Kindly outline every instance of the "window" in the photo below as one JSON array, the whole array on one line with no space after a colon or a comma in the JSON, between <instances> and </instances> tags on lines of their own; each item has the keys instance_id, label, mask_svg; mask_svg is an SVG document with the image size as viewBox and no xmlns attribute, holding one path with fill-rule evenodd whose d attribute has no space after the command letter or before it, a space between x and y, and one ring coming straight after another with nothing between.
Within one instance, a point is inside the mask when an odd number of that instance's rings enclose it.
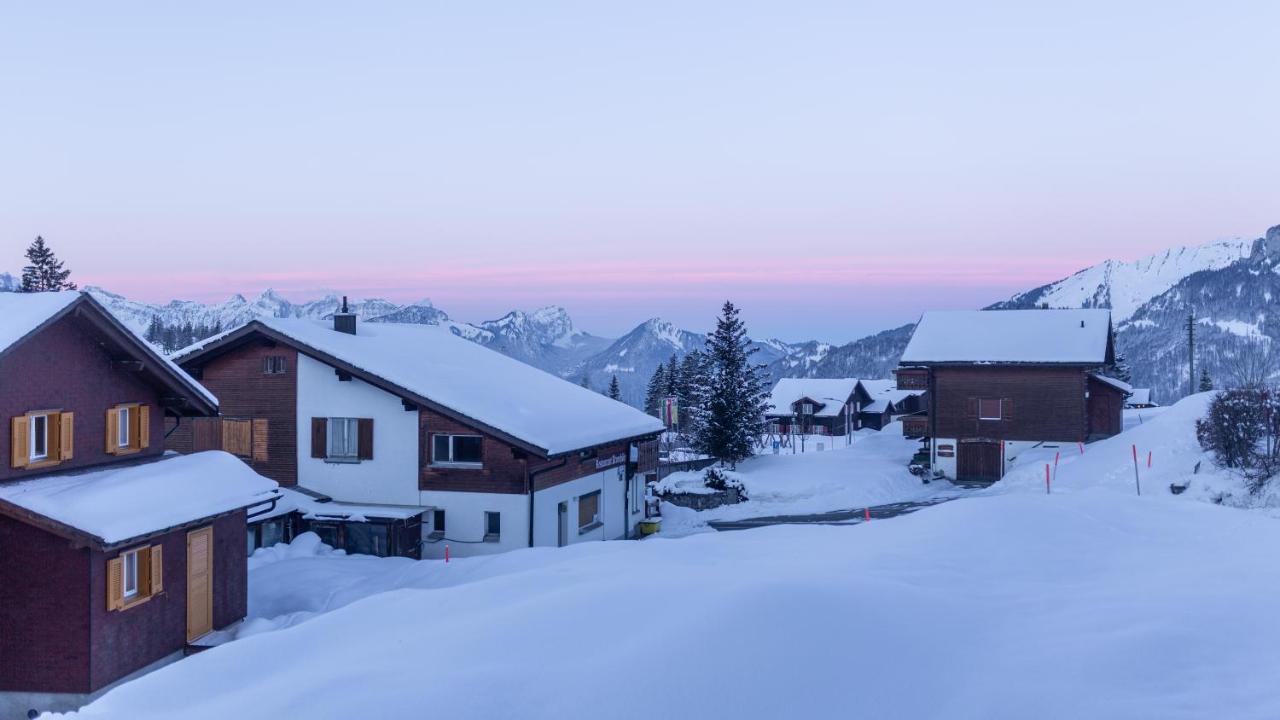
<instances>
[{"instance_id":1,"label":"window","mask_svg":"<svg viewBox=\"0 0 1280 720\"><path fill-rule=\"evenodd\" d=\"M578 522L580 534L590 531L600 524L599 517L600 491L595 491L579 497L578 502Z\"/></svg>"},{"instance_id":2,"label":"window","mask_svg":"<svg viewBox=\"0 0 1280 720\"><path fill-rule=\"evenodd\" d=\"M327 455L329 459L354 461L358 459L358 420L354 418L328 418L328 432Z\"/></svg>"},{"instance_id":3,"label":"window","mask_svg":"<svg viewBox=\"0 0 1280 720\"><path fill-rule=\"evenodd\" d=\"M812 415L814 411L814 407L813 403L807 402L801 404L801 415Z\"/></svg>"},{"instance_id":4,"label":"window","mask_svg":"<svg viewBox=\"0 0 1280 720\"><path fill-rule=\"evenodd\" d=\"M484 512L485 528L484 542L496 542L500 540L501 524L501 514L498 512Z\"/></svg>"},{"instance_id":5,"label":"window","mask_svg":"<svg viewBox=\"0 0 1280 720\"><path fill-rule=\"evenodd\" d=\"M433 516L432 520L433 526L433 532L443 535L446 529L445 510L438 509L433 511Z\"/></svg>"},{"instance_id":6,"label":"window","mask_svg":"<svg viewBox=\"0 0 1280 720\"><path fill-rule=\"evenodd\" d=\"M1002 401L999 399L993 399L983 398L978 401L979 407L979 420L995 420L997 421L1002 419Z\"/></svg>"},{"instance_id":7,"label":"window","mask_svg":"<svg viewBox=\"0 0 1280 720\"><path fill-rule=\"evenodd\" d=\"M283 356L263 356L263 374L283 374L286 370L286 358Z\"/></svg>"},{"instance_id":8,"label":"window","mask_svg":"<svg viewBox=\"0 0 1280 720\"><path fill-rule=\"evenodd\" d=\"M454 465L477 466L482 465L482 449L483 441L480 436L468 435L447 435L437 434L433 436L432 449L432 463L438 465Z\"/></svg>"},{"instance_id":9,"label":"window","mask_svg":"<svg viewBox=\"0 0 1280 720\"><path fill-rule=\"evenodd\" d=\"M138 573L139 551L137 550L123 554L122 591L122 595L125 601L135 597L139 594Z\"/></svg>"},{"instance_id":10,"label":"window","mask_svg":"<svg viewBox=\"0 0 1280 720\"><path fill-rule=\"evenodd\" d=\"M118 448L130 448L130 407L123 407L118 410L117 433L117 438L116 442Z\"/></svg>"},{"instance_id":11,"label":"window","mask_svg":"<svg viewBox=\"0 0 1280 720\"><path fill-rule=\"evenodd\" d=\"M631 497L630 508L632 513L638 513L642 509L642 505L644 484L641 476L637 474L632 477L630 482L631 486Z\"/></svg>"},{"instance_id":12,"label":"window","mask_svg":"<svg viewBox=\"0 0 1280 720\"><path fill-rule=\"evenodd\" d=\"M109 611L126 609L131 606L143 603L163 591L163 564L162 545L154 545L125 551L107 561L107 607Z\"/></svg>"},{"instance_id":13,"label":"window","mask_svg":"<svg viewBox=\"0 0 1280 720\"><path fill-rule=\"evenodd\" d=\"M29 417L28 423L29 447L29 460L34 461L47 459L49 454L48 439L49 415L35 415Z\"/></svg>"}]
</instances>

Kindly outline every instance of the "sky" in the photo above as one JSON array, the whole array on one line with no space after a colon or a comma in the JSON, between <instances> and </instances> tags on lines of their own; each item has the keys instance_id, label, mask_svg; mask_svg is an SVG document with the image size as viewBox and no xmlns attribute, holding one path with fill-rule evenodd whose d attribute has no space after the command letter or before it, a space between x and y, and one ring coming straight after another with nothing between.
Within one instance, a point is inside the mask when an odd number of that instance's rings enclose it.
<instances>
[{"instance_id":1,"label":"sky","mask_svg":"<svg viewBox=\"0 0 1280 720\"><path fill-rule=\"evenodd\" d=\"M326 290L405 301L427 298L459 320L476 321L549 304L563 305L585 331L615 336L653 315L705 330L726 298L738 303L754 335L840 342L915 319L923 309L980 307L1108 258L1133 259L1172 246L1259 235L1280 219L1280 61L1271 36L1280 23L1280 3L1150 3L564 2L420 2L10 3L0 5L0 270L19 271L23 247L44 235L79 280L145 301L218 300L271 287L295 300Z\"/></svg>"}]
</instances>

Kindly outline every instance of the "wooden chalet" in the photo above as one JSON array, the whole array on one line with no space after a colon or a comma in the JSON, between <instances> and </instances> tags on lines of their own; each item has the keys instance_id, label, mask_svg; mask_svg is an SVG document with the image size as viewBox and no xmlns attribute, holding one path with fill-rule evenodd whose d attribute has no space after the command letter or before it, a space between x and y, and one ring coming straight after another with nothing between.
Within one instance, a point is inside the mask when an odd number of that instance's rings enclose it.
<instances>
[{"instance_id":1,"label":"wooden chalet","mask_svg":"<svg viewBox=\"0 0 1280 720\"><path fill-rule=\"evenodd\" d=\"M163 455L163 419L216 415L216 399L184 372L168 362L87 294L63 293L0 293L0 412L10 428L0 441L6 461L0 471L0 717L27 717L29 711L73 710L123 679L179 657L188 643L244 617L247 603L245 527L248 508L271 503L276 486L223 453L204 453L182 458Z\"/></svg>"},{"instance_id":2,"label":"wooden chalet","mask_svg":"<svg viewBox=\"0 0 1280 720\"><path fill-rule=\"evenodd\" d=\"M782 434L823 435L844 435L856 429L860 407L872 401L857 378L783 378L778 381L771 392L766 416L771 432Z\"/></svg>"},{"instance_id":3,"label":"wooden chalet","mask_svg":"<svg viewBox=\"0 0 1280 720\"><path fill-rule=\"evenodd\" d=\"M904 419L904 434L926 437L933 471L961 482L988 483L1001 479L1008 464L1023 449L1045 444L1086 442L1120 433L1126 386L1100 374L1114 358L1109 310L1043 310L930 312L922 317L903 355L897 374L899 388L924 388L927 400L924 412Z\"/></svg>"},{"instance_id":4,"label":"wooden chalet","mask_svg":"<svg viewBox=\"0 0 1280 720\"><path fill-rule=\"evenodd\" d=\"M220 446L287 488L284 501L251 529L251 544L287 540L299 530L313 530L334 546L365 554L441 557L447 545L454 556L631 537L644 517L644 480L656 471L656 439L664 427L656 418L432 326L358 322L343 310L331 322L272 318L253 321L178 354L176 361L220 396L223 416L216 420L174 425L167 445L180 453Z\"/></svg>"}]
</instances>

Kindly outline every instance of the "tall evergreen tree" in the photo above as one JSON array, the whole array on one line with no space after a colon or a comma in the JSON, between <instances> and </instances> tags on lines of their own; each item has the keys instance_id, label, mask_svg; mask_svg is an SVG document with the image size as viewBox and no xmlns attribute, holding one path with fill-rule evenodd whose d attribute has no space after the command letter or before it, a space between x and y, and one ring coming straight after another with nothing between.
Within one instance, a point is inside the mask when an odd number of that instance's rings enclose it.
<instances>
[{"instance_id":1,"label":"tall evergreen tree","mask_svg":"<svg viewBox=\"0 0 1280 720\"><path fill-rule=\"evenodd\" d=\"M714 332L706 340L706 359L701 376L697 411L695 443L699 450L732 466L753 454L755 438L762 430L767 398L763 366L749 362L757 349L750 346L745 326L739 315L739 310L727 300Z\"/></svg>"},{"instance_id":2,"label":"tall evergreen tree","mask_svg":"<svg viewBox=\"0 0 1280 720\"><path fill-rule=\"evenodd\" d=\"M608 396L615 401L620 400L620 388L617 376L614 374L611 378L608 388Z\"/></svg>"},{"instance_id":3,"label":"tall evergreen tree","mask_svg":"<svg viewBox=\"0 0 1280 720\"><path fill-rule=\"evenodd\" d=\"M645 412L656 417L661 417L660 409L667 382L665 366L660 364L655 370L647 387L644 408Z\"/></svg>"},{"instance_id":4,"label":"tall evergreen tree","mask_svg":"<svg viewBox=\"0 0 1280 720\"><path fill-rule=\"evenodd\" d=\"M684 357L679 368L674 396L677 400L678 412L679 417L677 421L683 431L692 433L694 428L693 416L700 403L698 391L702 387L704 376L704 354L699 350L694 350Z\"/></svg>"},{"instance_id":5,"label":"tall evergreen tree","mask_svg":"<svg viewBox=\"0 0 1280 720\"><path fill-rule=\"evenodd\" d=\"M678 392L679 376L679 368L676 354L674 352L670 357L666 367L665 375L666 379L666 386L664 391L668 397L672 397L676 396Z\"/></svg>"},{"instance_id":6,"label":"tall evergreen tree","mask_svg":"<svg viewBox=\"0 0 1280 720\"><path fill-rule=\"evenodd\" d=\"M1113 361L1104 369L1104 373L1108 376L1119 380L1123 382L1128 383L1132 381L1132 371L1125 355L1119 348L1115 331L1111 329L1111 341L1114 353Z\"/></svg>"},{"instance_id":7,"label":"tall evergreen tree","mask_svg":"<svg viewBox=\"0 0 1280 720\"><path fill-rule=\"evenodd\" d=\"M23 268L21 292L45 292L77 289L76 283L69 282L70 270L64 269L63 264L48 247L42 237L38 236L26 251L25 255L30 263Z\"/></svg>"},{"instance_id":8,"label":"tall evergreen tree","mask_svg":"<svg viewBox=\"0 0 1280 720\"><path fill-rule=\"evenodd\" d=\"M1212 391L1214 387L1213 383L1206 367L1202 366L1199 382L1199 392L1205 392Z\"/></svg>"},{"instance_id":9,"label":"tall evergreen tree","mask_svg":"<svg viewBox=\"0 0 1280 720\"><path fill-rule=\"evenodd\" d=\"M151 319L145 335L145 339L155 345L163 347L163 339L164 327L158 315L153 315Z\"/></svg>"}]
</instances>

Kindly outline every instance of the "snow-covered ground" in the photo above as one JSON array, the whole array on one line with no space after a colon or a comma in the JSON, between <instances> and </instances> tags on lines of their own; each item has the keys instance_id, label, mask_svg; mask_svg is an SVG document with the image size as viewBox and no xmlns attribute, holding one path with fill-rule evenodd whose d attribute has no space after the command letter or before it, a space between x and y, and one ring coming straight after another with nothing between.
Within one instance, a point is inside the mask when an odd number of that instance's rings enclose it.
<instances>
[{"instance_id":1,"label":"snow-covered ground","mask_svg":"<svg viewBox=\"0 0 1280 720\"><path fill-rule=\"evenodd\" d=\"M908 472L907 465L921 443L902 437L901 423L892 423L882 431L864 430L854 434L852 444L846 445L845 438L812 436L806 439L804 454L785 448L778 454L760 455L740 463L737 471L727 473L743 482L749 498L748 502L696 512L667 502L662 503L662 536L676 537L709 530L706 523L717 520L735 520L752 517L817 513L960 493L947 482L925 483ZM703 485L703 471L675 473L663 479L662 487L696 489ZM817 451L818 443L823 443L824 451Z\"/></svg>"},{"instance_id":2,"label":"snow-covered ground","mask_svg":"<svg viewBox=\"0 0 1280 720\"><path fill-rule=\"evenodd\" d=\"M585 711L613 718L797 717L1012 718L1279 718L1280 624L1272 621L1280 577L1273 555L1280 542L1280 522L1266 514L1207 503L1240 481L1205 465L1191 428L1208 401L1198 395L1123 434L1061 460L1052 495L1043 490L1044 453L1024 452L1005 482L967 497L894 519L853 526L781 526L741 532L533 549L445 563L326 554L305 542L254 557L251 609L259 630L122 686L78 713L82 718L338 718L434 715L462 718L560 718ZM1141 498L1133 490L1132 445L1143 455ZM1169 482L1191 479L1190 491L1170 495ZM831 462L837 451L803 461Z\"/></svg>"}]
</instances>

